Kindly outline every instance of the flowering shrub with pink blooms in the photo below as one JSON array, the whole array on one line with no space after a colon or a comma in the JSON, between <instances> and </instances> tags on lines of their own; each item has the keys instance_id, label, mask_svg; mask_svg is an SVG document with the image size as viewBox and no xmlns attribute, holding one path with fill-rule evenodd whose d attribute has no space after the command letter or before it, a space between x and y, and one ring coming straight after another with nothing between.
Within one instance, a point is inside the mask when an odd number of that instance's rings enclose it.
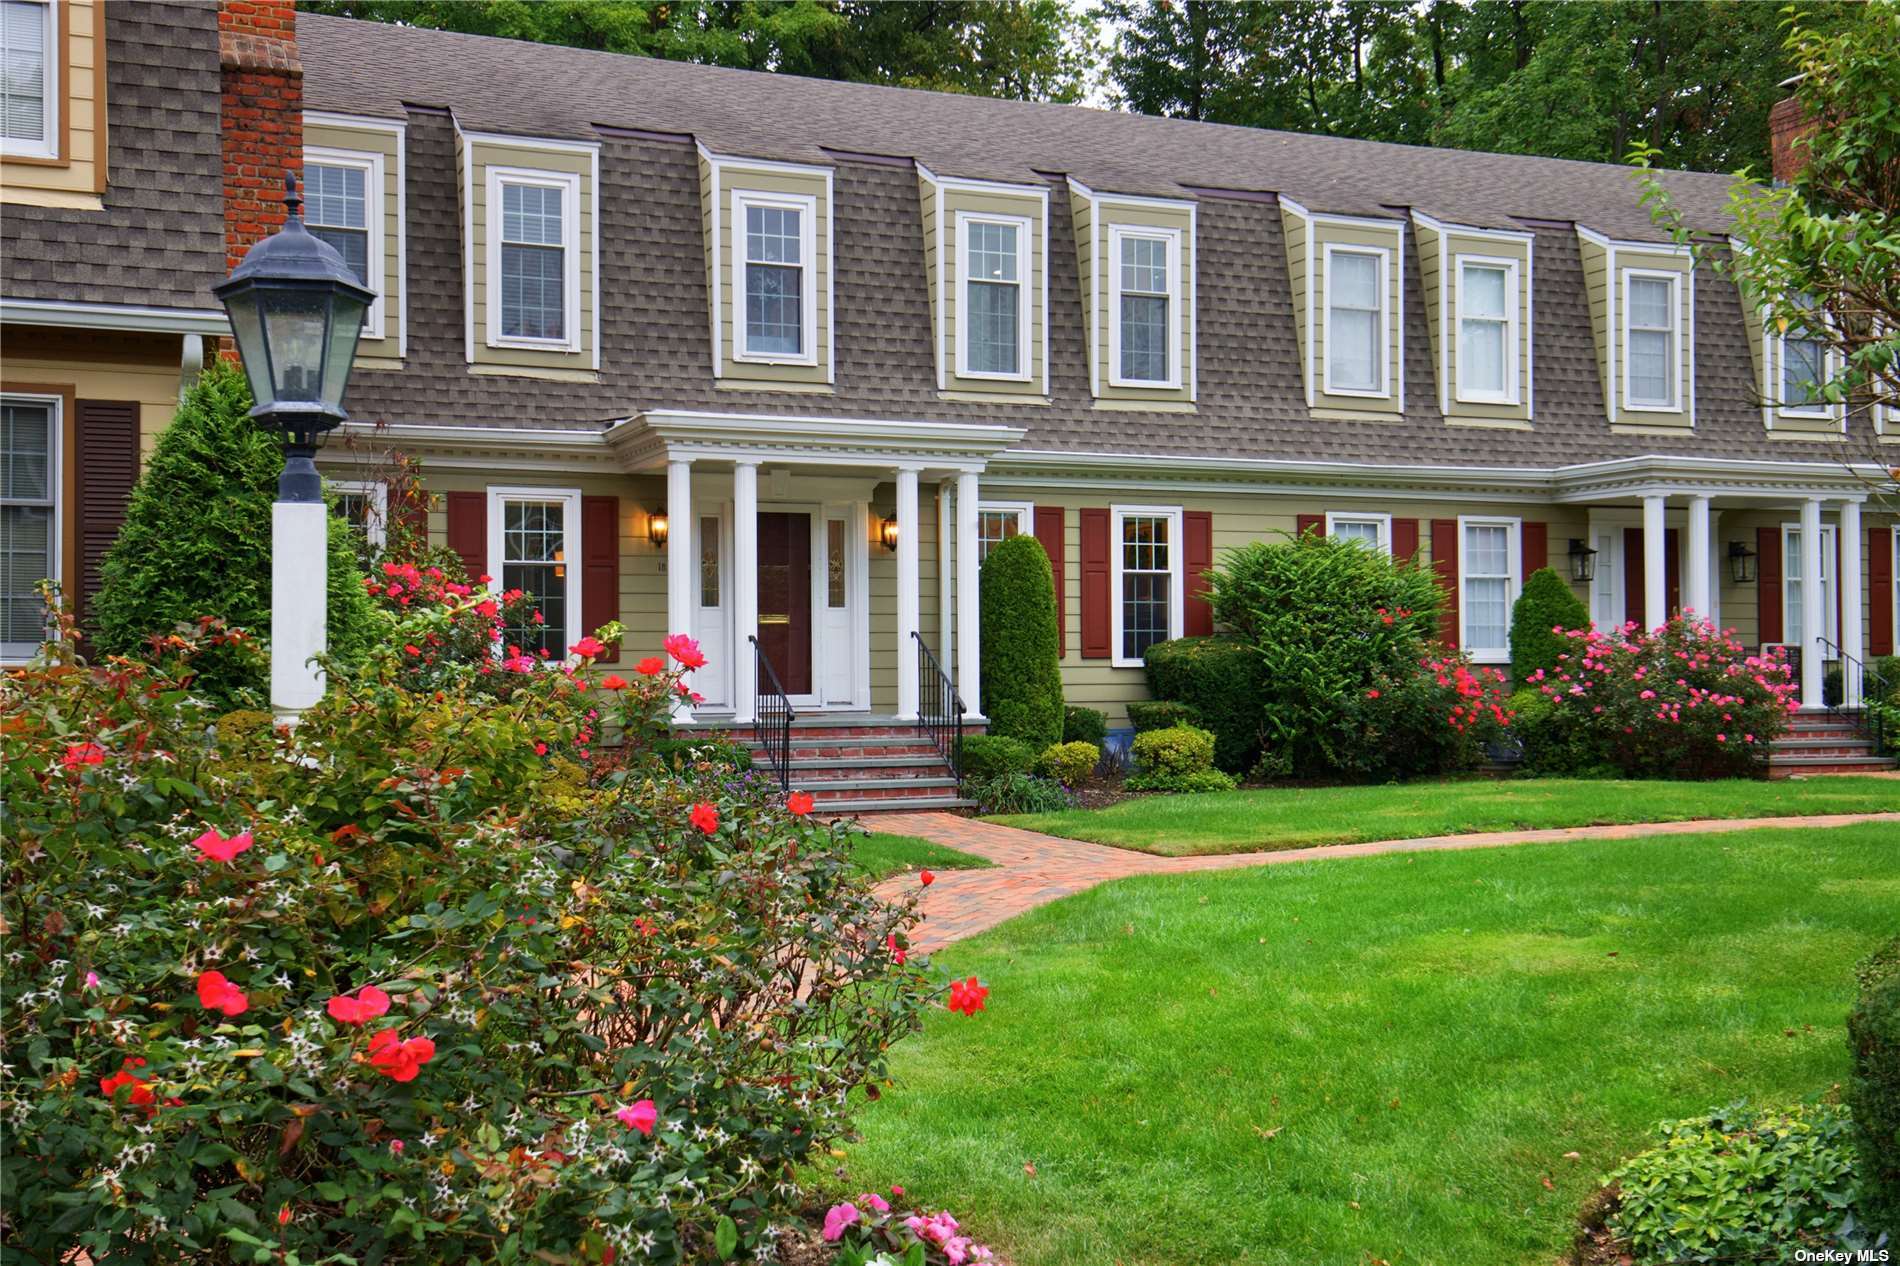
<instances>
[{"instance_id":1,"label":"flowering shrub with pink blooms","mask_svg":"<svg viewBox=\"0 0 1900 1266\"><path fill-rule=\"evenodd\" d=\"M361 670L334 676L327 700L240 760L189 685L190 660L225 633L215 622L174 640L167 662L83 664L69 641L0 681L0 925L6 961L0 979L0 1248L21 1260L140 1262L683 1262L763 1255L800 1205L797 1168L849 1127L850 1092L883 1076L886 1049L945 996L922 957L907 952L913 907L879 902L850 858L848 840L769 784L712 769L655 777L650 765L574 759L601 725L634 735L657 733L682 672L666 664L607 690L585 680L585 656L496 685L474 665L418 682L416 657L386 646ZM550 771L561 761L593 772L556 796ZM699 654L686 640L672 648L676 666Z\"/></svg>"},{"instance_id":2,"label":"flowering shrub with pink blooms","mask_svg":"<svg viewBox=\"0 0 1900 1266\"><path fill-rule=\"evenodd\" d=\"M839 1244L836 1266L881 1266L886 1263L908 1266L963 1266L996 1261L993 1251L964 1233L958 1222L948 1211L897 1213L890 1200L877 1193L861 1193L853 1200L833 1204L825 1215L822 1231L823 1240ZM892 1187L891 1196L902 1199L902 1188Z\"/></svg>"},{"instance_id":3,"label":"flowering shrub with pink blooms","mask_svg":"<svg viewBox=\"0 0 1900 1266\"><path fill-rule=\"evenodd\" d=\"M1560 631L1569 644L1551 671L1533 673L1525 684L1547 702L1527 731L1527 758L1543 772L1567 772L1574 767L1604 767L1627 777L1698 779L1755 776L1765 773L1771 742L1783 733L1789 713L1798 707L1798 687L1780 647L1759 656L1711 622L1678 617L1648 634L1632 623L1606 634L1593 628Z\"/></svg>"}]
</instances>

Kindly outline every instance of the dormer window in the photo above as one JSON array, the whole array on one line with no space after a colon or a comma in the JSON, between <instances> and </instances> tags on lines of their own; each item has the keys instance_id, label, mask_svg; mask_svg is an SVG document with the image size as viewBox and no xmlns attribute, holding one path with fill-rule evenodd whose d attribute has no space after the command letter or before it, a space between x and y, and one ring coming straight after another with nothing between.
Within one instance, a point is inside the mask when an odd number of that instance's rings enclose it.
<instances>
[{"instance_id":1,"label":"dormer window","mask_svg":"<svg viewBox=\"0 0 1900 1266\"><path fill-rule=\"evenodd\" d=\"M1791 326L1779 336L1780 404L1782 413L1822 417L1829 415L1830 406L1819 388L1828 378L1826 344L1804 328ZM1812 310L1813 302L1804 297L1797 300L1797 305L1805 311Z\"/></svg>"},{"instance_id":2,"label":"dormer window","mask_svg":"<svg viewBox=\"0 0 1900 1266\"><path fill-rule=\"evenodd\" d=\"M959 215L959 252L963 319L959 323L959 376L1019 379L1027 378L1029 317L1026 279L1029 271L1023 255L1030 226L1026 219L965 213Z\"/></svg>"},{"instance_id":3,"label":"dormer window","mask_svg":"<svg viewBox=\"0 0 1900 1266\"><path fill-rule=\"evenodd\" d=\"M1180 235L1178 231L1136 229L1117 225L1110 227L1112 336L1111 351L1111 385L1179 387L1179 358L1170 350L1179 347Z\"/></svg>"},{"instance_id":4,"label":"dormer window","mask_svg":"<svg viewBox=\"0 0 1900 1266\"><path fill-rule=\"evenodd\" d=\"M1387 376L1386 303L1390 254L1384 250L1348 248L1328 244L1325 252L1326 298L1324 322L1325 370L1324 390L1329 394L1388 396Z\"/></svg>"},{"instance_id":5,"label":"dormer window","mask_svg":"<svg viewBox=\"0 0 1900 1266\"><path fill-rule=\"evenodd\" d=\"M55 34L55 13L53 0L0 0L0 153L13 157L58 158L58 63L54 55L59 42Z\"/></svg>"},{"instance_id":6,"label":"dormer window","mask_svg":"<svg viewBox=\"0 0 1900 1266\"><path fill-rule=\"evenodd\" d=\"M1679 409L1680 324L1679 273L1624 270L1625 302L1625 408L1675 411Z\"/></svg>"},{"instance_id":7,"label":"dormer window","mask_svg":"<svg viewBox=\"0 0 1900 1266\"><path fill-rule=\"evenodd\" d=\"M1459 255L1456 292L1457 320L1456 396L1459 401L1493 404L1516 404L1518 397L1517 374L1519 357L1517 261Z\"/></svg>"},{"instance_id":8,"label":"dormer window","mask_svg":"<svg viewBox=\"0 0 1900 1266\"><path fill-rule=\"evenodd\" d=\"M581 350L581 255L582 175L554 170L489 165L485 174L487 225L486 271L488 280L486 343L488 347L570 352Z\"/></svg>"},{"instance_id":9,"label":"dormer window","mask_svg":"<svg viewBox=\"0 0 1900 1266\"><path fill-rule=\"evenodd\" d=\"M815 258L816 198L734 191L734 223L742 227L734 246L742 254L737 266L743 275L743 301L735 359L773 363L815 364L816 288L811 277Z\"/></svg>"}]
</instances>

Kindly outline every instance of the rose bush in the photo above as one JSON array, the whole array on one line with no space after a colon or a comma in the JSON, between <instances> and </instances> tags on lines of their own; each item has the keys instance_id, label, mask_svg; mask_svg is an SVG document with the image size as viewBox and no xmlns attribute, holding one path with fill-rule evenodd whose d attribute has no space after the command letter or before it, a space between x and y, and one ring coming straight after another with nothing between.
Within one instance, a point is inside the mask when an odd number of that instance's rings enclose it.
<instances>
[{"instance_id":1,"label":"rose bush","mask_svg":"<svg viewBox=\"0 0 1900 1266\"><path fill-rule=\"evenodd\" d=\"M964 1233L957 1219L947 1211L896 1213L890 1199L871 1191L829 1207L822 1226L823 1240L839 1245L835 1266L965 1266L996 1261L993 1250ZM891 1198L902 1199L905 1193L902 1187L892 1187Z\"/></svg>"},{"instance_id":2,"label":"rose bush","mask_svg":"<svg viewBox=\"0 0 1900 1266\"><path fill-rule=\"evenodd\" d=\"M426 668L399 643L377 652L292 729L256 730L212 719L189 685L192 659L230 636L214 622L169 640L167 661L82 664L69 641L0 686L5 965L0 994L0 1189L6 1249L37 1260L359 1262L707 1260L766 1251L799 1202L794 1168L847 1129L849 1092L882 1076L886 1048L944 996L906 942L915 912L874 899L842 835L762 781L709 765L655 778L649 763L577 759L602 725L636 736L658 731L681 673L666 665L609 691L587 682L581 655L554 669L512 673L446 656ZM440 616L410 613L406 634Z\"/></svg>"}]
</instances>

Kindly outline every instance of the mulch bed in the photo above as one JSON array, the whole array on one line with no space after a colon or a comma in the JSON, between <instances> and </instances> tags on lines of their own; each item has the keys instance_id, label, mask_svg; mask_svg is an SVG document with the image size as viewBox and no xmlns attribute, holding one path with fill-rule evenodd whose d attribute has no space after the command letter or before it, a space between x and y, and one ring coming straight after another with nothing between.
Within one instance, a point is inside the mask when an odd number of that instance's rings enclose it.
<instances>
[{"instance_id":1,"label":"mulch bed","mask_svg":"<svg viewBox=\"0 0 1900 1266\"><path fill-rule=\"evenodd\" d=\"M1624 1242L1616 1238L1607 1226L1608 1219L1617 1210L1619 1197L1614 1186L1600 1189L1587 1200L1579 1215L1579 1229L1572 1247L1560 1261L1558 1266L1634 1266L1635 1260Z\"/></svg>"}]
</instances>

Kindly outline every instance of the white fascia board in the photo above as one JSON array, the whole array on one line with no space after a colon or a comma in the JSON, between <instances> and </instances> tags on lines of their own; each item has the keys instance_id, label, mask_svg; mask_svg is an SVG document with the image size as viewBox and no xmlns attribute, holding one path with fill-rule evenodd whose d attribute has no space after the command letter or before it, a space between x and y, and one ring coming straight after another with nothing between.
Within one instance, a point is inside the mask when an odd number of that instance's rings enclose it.
<instances>
[{"instance_id":1,"label":"white fascia board","mask_svg":"<svg viewBox=\"0 0 1900 1266\"><path fill-rule=\"evenodd\" d=\"M736 155L717 153L701 143L695 142L698 153L716 168L747 171L753 171L828 178L833 168L827 165L799 164L776 160L760 159Z\"/></svg>"},{"instance_id":2,"label":"white fascia board","mask_svg":"<svg viewBox=\"0 0 1900 1266\"><path fill-rule=\"evenodd\" d=\"M1626 239L1617 239L1591 229L1580 223L1575 226L1579 236L1606 250L1620 250L1675 257L1692 257L1693 251L1691 246L1668 242L1654 242Z\"/></svg>"},{"instance_id":3,"label":"white fascia board","mask_svg":"<svg viewBox=\"0 0 1900 1266\"><path fill-rule=\"evenodd\" d=\"M325 111L306 110L303 114L304 123L348 129L386 132L400 137L406 134L406 119L396 119L373 116L364 116Z\"/></svg>"},{"instance_id":4,"label":"white fascia board","mask_svg":"<svg viewBox=\"0 0 1900 1266\"><path fill-rule=\"evenodd\" d=\"M501 133L461 131L465 139L476 144L485 144L558 153L574 154L599 153L601 143L596 140L574 139L562 139Z\"/></svg>"},{"instance_id":5,"label":"white fascia board","mask_svg":"<svg viewBox=\"0 0 1900 1266\"><path fill-rule=\"evenodd\" d=\"M1414 222L1441 233L1448 233L1522 243L1533 243L1536 235L1528 231L1483 228L1459 222L1440 220L1413 207L1410 214Z\"/></svg>"},{"instance_id":6,"label":"white fascia board","mask_svg":"<svg viewBox=\"0 0 1900 1266\"><path fill-rule=\"evenodd\" d=\"M228 336L230 332L227 316L221 309L188 309L83 303L70 301L0 298L0 323L49 326L102 330L191 334L205 336Z\"/></svg>"}]
</instances>

